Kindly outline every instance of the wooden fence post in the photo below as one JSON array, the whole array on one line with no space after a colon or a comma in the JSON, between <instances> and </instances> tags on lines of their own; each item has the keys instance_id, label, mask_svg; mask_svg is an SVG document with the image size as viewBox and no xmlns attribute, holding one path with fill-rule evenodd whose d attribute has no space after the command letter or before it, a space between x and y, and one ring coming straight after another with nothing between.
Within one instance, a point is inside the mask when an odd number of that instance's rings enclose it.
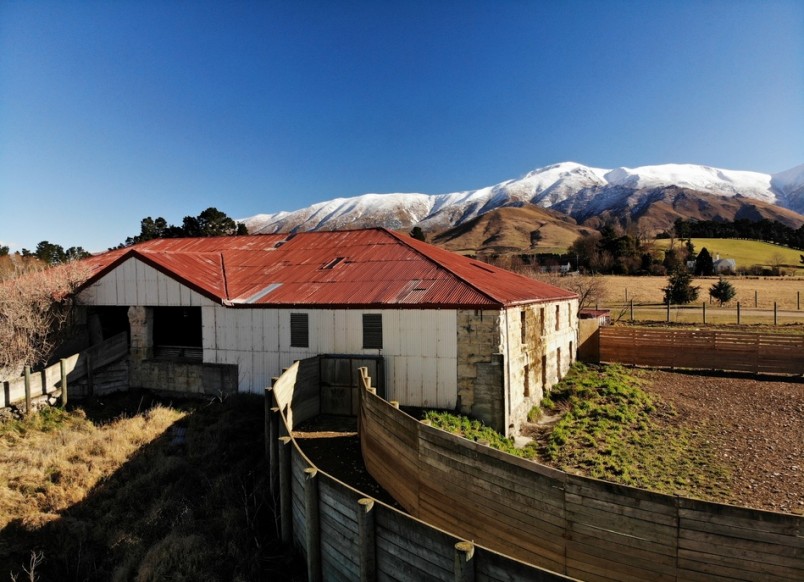
<instances>
[{"instance_id":1,"label":"wooden fence post","mask_svg":"<svg viewBox=\"0 0 804 582\"><path fill-rule=\"evenodd\" d=\"M475 571L473 558L474 554L474 544L469 541L463 541L455 544L455 557L454 566L455 582L474 582L475 578Z\"/></svg>"},{"instance_id":2,"label":"wooden fence post","mask_svg":"<svg viewBox=\"0 0 804 582\"><path fill-rule=\"evenodd\" d=\"M778 302L774 301L773 308L773 324L775 327L778 323L778 318L777 303Z\"/></svg>"},{"instance_id":3,"label":"wooden fence post","mask_svg":"<svg viewBox=\"0 0 804 582\"><path fill-rule=\"evenodd\" d=\"M670 320L670 300L669 297L666 303L666 320L669 324Z\"/></svg>"},{"instance_id":4,"label":"wooden fence post","mask_svg":"<svg viewBox=\"0 0 804 582\"><path fill-rule=\"evenodd\" d=\"M85 355L86 361L86 370L88 391L88 395L91 396L94 394L94 385L92 373L92 366L91 357L88 351Z\"/></svg>"},{"instance_id":5,"label":"wooden fence post","mask_svg":"<svg viewBox=\"0 0 804 582\"><path fill-rule=\"evenodd\" d=\"M633 299L631 299L630 302L630 321L633 322L634 320L634 310Z\"/></svg>"},{"instance_id":6,"label":"wooden fence post","mask_svg":"<svg viewBox=\"0 0 804 582\"><path fill-rule=\"evenodd\" d=\"M706 325L706 303L705 300L702 304L702 305L703 311L702 309L703 317L703 324Z\"/></svg>"},{"instance_id":7,"label":"wooden fence post","mask_svg":"<svg viewBox=\"0 0 804 582\"><path fill-rule=\"evenodd\" d=\"M304 500L306 523L306 546L308 573L307 582L320 582L322 578L321 555L321 541L318 486L317 469L310 467L303 470L305 474L304 489Z\"/></svg>"},{"instance_id":8,"label":"wooden fence post","mask_svg":"<svg viewBox=\"0 0 804 582\"><path fill-rule=\"evenodd\" d=\"M68 400L68 391L67 380L66 363L65 359L60 359L60 371L61 397L61 404L63 408L67 406Z\"/></svg>"},{"instance_id":9,"label":"wooden fence post","mask_svg":"<svg viewBox=\"0 0 804 582\"><path fill-rule=\"evenodd\" d=\"M797 291L797 310L800 310L800 291Z\"/></svg>"},{"instance_id":10,"label":"wooden fence post","mask_svg":"<svg viewBox=\"0 0 804 582\"><path fill-rule=\"evenodd\" d=\"M279 489L280 471L279 466L280 462L279 447L279 407L273 407L270 409L269 428L269 436L270 440L269 455L269 465L270 491L273 498L276 498L279 493Z\"/></svg>"},{"instance_id":11,"label":"wooden fence post","mask_svg":"<svg viewBox=\"0 0 804 582\"><path fill-rule=\"evenodd\" d=\"M741 305L739 301L737 303L737 324L739 325L741 321Z\"/></svg>"},{"instance_id":12,"label":"wooden fence post","mask_svg":"<svg viewBox=\"0 0 804 582\"><path fill-rule=\"evenodd\" d=\"M24 366L24 378L25 400L25 415L30 415L31 411L31 373L30 366Z\"/></svg>"},{"instance_id":13,"label":"wooden fence post","mask_svg":"<svg viewBox=\"0 0 804 582\"><path fill-rule=\"evenodd\" d=\"M755 308L759 307L758 306L758 292L759 291L755 290Z\"/></svg>"},{"instance_id":14,"label":"wooden fence post","mask_svg":"<svg viewBox=\"0 0 804 582\"><path fill-rule=\"evenodd\" d=\"M292 498L291 451L292 447L290 445L291 441L291 437L280 437L279 442L279 471L280 493L280 513L281 539L282 543L288 546L292 543Z\"/></svg>"},{"instance_id":15,"label":"wooden fence post","mask_svg":"<svg viewBox=\"0 0 804 582\"><path fill-rule=\"evenodd\" d=\"M374 500L369 498L361 498L358 502L357 514L359 537L359 556L360 578L360 582L373 582L377 579L376 562L376 553L375 520L373 509L374 505Z\"/></svg>"},{"instance_id":16,"label":"wooden fence post","mask_svg":"<svg viewBox=\"0 0 804 582\"><path fill-rule=\"evenodd\" d=\"M264 445L265 449L264 453L266 458L270 460L272 456L271 453L273 444L271 441L271 432L270 427L272 418L271 414L272 402L272 388L267 386L264 390L264 435L265 443Z\"/></svg>"}]
</instances>

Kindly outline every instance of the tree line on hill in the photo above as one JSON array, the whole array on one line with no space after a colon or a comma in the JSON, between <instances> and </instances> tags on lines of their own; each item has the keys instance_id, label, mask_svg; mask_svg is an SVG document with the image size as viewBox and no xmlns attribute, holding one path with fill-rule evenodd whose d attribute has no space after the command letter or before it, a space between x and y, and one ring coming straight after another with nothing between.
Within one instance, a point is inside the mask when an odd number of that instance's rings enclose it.
<instances>
[{"instance_id":1,"label":"tree line on hill","mask_svg":"<svg viewBox=\"0 0 804 582\"><path fill-rule=\"evenodd\" d=\"M108 250L125 248L135 244L158 238L176 238L244 235L248 234L245 224L237 222L215 207L209 207L196 216L185 216L181 225L171 225L162 217L153 218L149 216L142 219L140 223L140 233L126 238L125 242ZM39 242L33 251L26 248L15 254L23 258L23 262L38 261L44 265L50 266L63 264L88 257L92 254L80 246L65 248L61 245L44 240ZM0 244L0 258L10 256L10 247Z\"/></svg>"},{"instance_id":2,"label":"tree line on hill","mask_svg":"<svg viewBox=\"0 0 804 582\"><path fill-rule=\"evenodd\" d=\"M703 238L748 239L774 243L796 249L804 249L804 224L796 230L779 222L766 219L755 221L740 219L730 222L725 222L709 220L685 220L680 218L675 221L673 229L675 236L680 239ZM672 238L672 234L668 232L658 234L656 238Z\"/></svg>"}]
</instances>

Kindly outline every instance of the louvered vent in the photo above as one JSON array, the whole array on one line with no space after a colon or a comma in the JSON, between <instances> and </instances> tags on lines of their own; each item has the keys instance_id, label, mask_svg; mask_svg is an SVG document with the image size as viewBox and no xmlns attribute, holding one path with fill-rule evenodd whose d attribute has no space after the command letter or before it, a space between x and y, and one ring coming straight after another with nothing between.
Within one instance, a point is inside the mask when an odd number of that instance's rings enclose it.
<instances>
[{"instance_id":1,"label":"louvered vent","mask_svg":"<svg viewBox=\"0 0 804 582\"><path fill-rule=\"evenodd\" d=\"M290 326L291 338L290 343L291 347L309 347L309 335L308 314L304 313L290 313Z\"/></svg>"},{"instance_id":2,"label":"louvered vent","mask_svg":"<svg viewBox=\"0 0 804 582\"><path fill-rule=\"evenodd\" d=\"M383 349L382 323L382 314L363 314L363 349Z\"/></svg>"}]
</instances>

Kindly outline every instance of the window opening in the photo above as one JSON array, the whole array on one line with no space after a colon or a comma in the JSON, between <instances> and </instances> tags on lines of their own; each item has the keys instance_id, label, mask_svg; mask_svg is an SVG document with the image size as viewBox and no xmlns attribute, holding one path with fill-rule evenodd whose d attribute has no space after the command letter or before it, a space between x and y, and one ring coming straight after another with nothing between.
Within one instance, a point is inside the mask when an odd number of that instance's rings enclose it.
<instances>
[{"instance_id":1,"label":"window opening","mask_svg":"<svg viewBox=\"0 0 804 582\"><path fill-rule=\"evenodd\" d=\"M523 345L527 343L526 316L526 310L520 312L521 341Z\"/></svg>"},{"instance_id":2,"label":"window opening","mask_svg":"<svg viewBox=\"0 0 804 582\"><path fill-rule=\"evenodd\" d=\"M557 378L560 382L561 378L561 348L559 347L556 351Z\"/></svg>"},{"instance_id":3,"label":"window opening","mask_svg":"<svg viewBox=\"0 0 804 582\"><path fill-rule=\"evenodd\" d=\"M557 332L560 328L560 305L556 305L555 310L555 328Z\"/></svg>"}]
</instances>

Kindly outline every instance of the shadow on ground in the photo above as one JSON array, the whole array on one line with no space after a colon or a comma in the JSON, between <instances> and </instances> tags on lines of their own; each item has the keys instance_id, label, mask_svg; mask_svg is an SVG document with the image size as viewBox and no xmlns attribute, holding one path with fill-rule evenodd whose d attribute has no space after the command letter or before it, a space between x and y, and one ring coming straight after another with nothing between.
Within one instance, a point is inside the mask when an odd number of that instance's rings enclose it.
<instances>
[{"instance_id":1,"label":"shadow on ground","mask_svg":"<svg viewBox=\"0 0 804 582\"><path fill-rule=\"evenodd\" d=\"M45 560L35 569L40 581L163 580L304 580L304 565L283 550L277 540L276 503L270 498L264 448L263 400L258 396L237 395L220 402L176 402L172 404L189 412L154 441L139 449L123 466L89 492L85 499L60 513L58 519L35 527L15 520L0 531L0 580L16 572L20 581L30 579L21 569L29 563L31 552L42 552ZM133 393L79 404L94 423L106 423L122 414L136 415L165 400L150 395Z\"/></svg>"}]
</instances>

